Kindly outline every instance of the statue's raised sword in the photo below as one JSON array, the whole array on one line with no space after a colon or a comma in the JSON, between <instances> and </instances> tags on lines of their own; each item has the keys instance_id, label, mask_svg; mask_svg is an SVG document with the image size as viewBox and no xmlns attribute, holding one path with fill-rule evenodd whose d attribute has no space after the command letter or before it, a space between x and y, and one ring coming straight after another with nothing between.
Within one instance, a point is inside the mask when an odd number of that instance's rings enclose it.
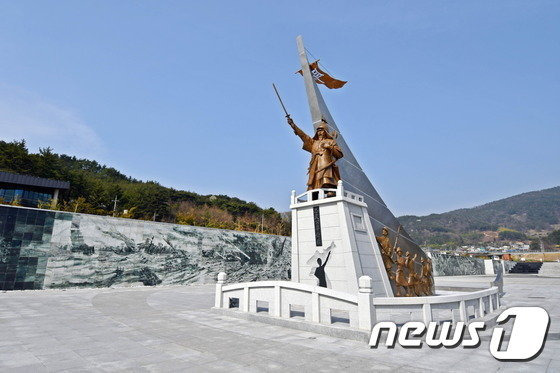
<instances>
[{"instance_id":1,"label":"statue's raised sword","mask_svg":"<svg viewBox=\"0 0 560 373\"><path fill-rule=\"evenodd\" d=\"M273 82L273 87L276 94L285 114L286 118L290 118L290 114L288 113L282 100L276 87L274 83Z\"/></svg>"}]
</instances>

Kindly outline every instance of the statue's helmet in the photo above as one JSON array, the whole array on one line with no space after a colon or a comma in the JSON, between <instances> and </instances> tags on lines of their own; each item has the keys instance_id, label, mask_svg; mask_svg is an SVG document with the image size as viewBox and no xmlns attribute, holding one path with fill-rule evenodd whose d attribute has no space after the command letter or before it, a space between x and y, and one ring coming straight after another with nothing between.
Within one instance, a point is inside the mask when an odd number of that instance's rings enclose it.
<instances>
[{"instance_id":1,"label":"statue's helmet","mask_svg":"<svg viewBox=\"0 0 560 373\"><path fill-rule=\"evenodd\" d=\"M324 137L327 138L332 139L332 137L329 132L328 128L328 124L325 119L322 119L318 126L316 127L315 134L313 138L315 140L317 140L319 131L324 131Z\"/></svg>"}]
</instances>

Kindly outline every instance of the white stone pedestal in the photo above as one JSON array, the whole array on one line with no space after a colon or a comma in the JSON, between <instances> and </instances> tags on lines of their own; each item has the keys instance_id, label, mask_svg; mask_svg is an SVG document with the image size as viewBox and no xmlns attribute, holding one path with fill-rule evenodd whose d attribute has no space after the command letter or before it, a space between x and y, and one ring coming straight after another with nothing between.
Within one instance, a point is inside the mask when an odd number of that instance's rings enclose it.
<instances>
[{"instance_id":1,"label":"white stone pedestal","mask_svg":"<svg viewBox=\"0 0 560 373\"><path fill-rule=\"evenodd\" d=\"M373 297L392 297L393 293L382 259L363 197L344 190L342 180L336 189L319 189L307 191L297 197L294 190L291 197L292 223L292 281L312 285L319 285L318 278L314 275L318 257L323 264L330 250L330 255L324 269L327 287L331 289L353 294L358 292L358 279L365 275L372 278Z\"/></svg>"}]
</instances>

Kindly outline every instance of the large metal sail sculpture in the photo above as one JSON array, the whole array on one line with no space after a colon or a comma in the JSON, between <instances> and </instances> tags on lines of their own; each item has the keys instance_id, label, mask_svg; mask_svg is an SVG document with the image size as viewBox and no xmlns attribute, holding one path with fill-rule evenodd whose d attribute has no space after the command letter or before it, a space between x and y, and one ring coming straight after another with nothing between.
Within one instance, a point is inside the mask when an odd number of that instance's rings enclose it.
<instances>
[{"instance_id":1,"label":"large metal sail sculpture","mask_svg":"<svg viewBox=\"0 0 560 373\"><path fill-rule=\"evenodd\" d=\"M397 245L402 249L402 253L410 252L408 258L414 262L416 268L425 269L424 263L430 262L426 255L402 227L399 222L386 205L362 169L345 141L343 133L337 126L326 105L309 67L310 63L307 57L302 36L297 36L297 46L313 124L316 129L323 118L328 122L329 130L338 132L337 142L344 155L337 164L346 190L363 196L368 207L367 209L375 234L383 240L383 236L387 237L385 241L396 249ZM389 267L387 272L392 272L391 281L394 293L398 293L396 286L397 279L394 274L397 269L396 262Z\"/></svg>"}]
</instances>

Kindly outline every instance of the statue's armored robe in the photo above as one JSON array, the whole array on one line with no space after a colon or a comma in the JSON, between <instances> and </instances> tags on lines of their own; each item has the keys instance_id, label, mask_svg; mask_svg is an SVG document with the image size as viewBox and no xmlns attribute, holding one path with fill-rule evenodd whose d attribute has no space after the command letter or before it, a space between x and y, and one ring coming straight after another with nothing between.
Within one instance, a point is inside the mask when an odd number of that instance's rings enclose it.
<instances>
[{"instance_id":1,"label":"statue's armored robe","mask_svg":"<svg viewBox=\"0 0 560 373\"><path fill-rule=\"evenodd\" d=\"M309 175L307 184L308 190L322 188L336 188L338 180L340 180L340 174L335 162L339 159L343 157L342 151L336 143L336 141L328 136L321 140L316 135L313 139L297 127L293 131L303 140L303 149L311 153L311 158L308 170Z\"/></svg>"}]
</instances>

